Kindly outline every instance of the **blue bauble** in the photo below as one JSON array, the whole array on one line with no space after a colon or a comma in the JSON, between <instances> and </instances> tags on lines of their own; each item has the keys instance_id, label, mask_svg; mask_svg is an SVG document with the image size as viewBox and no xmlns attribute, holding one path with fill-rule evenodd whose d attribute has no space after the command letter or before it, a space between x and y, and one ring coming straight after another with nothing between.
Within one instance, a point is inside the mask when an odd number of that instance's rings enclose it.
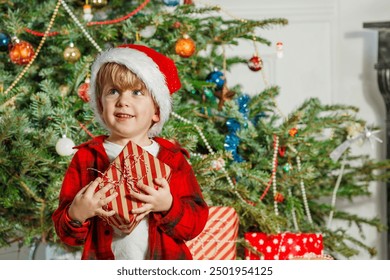
<instances>
[{"instance_id":1,"label":"blue bauble","mask_svg":"<svg viewBox=\"0 0 390 280\"><path fill-rule=\"evenodd\" d=\"M222 72L216 70L212 72L207 76L206 81L209 82L213 83L216 85L216 89L218 90L222 89L223 86L225 82L225 78Z\"/></svg>"},{"instance_id":2,"label":"blue bauble","mask_svg":"<svg viewBox=\"0 0 390 280\"><path fill-rule=\"evenodd\" d=\"M163 0L163 1L166 6L173 7L179 5L180 1L178 0Z\"/></svg>"},{"instance_id":3,"label":"blue bauble","mask_svg":"<svg viewBox=\"0 0 390 280\"><path fill-rule=\"evenodd\" d=\"M6 34L2 33L0 33L0 51L4 52L7 51L8 51L10 40L10 39Z\"/></svg>"}]
</instances>

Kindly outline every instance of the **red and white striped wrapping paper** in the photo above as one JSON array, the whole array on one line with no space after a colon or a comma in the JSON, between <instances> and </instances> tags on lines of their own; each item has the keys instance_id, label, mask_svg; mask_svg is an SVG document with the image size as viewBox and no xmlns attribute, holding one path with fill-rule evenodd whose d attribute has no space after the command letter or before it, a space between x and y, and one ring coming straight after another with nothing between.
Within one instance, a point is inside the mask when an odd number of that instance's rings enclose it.
<instances>
[{"instance_id":1,"label":"red and white striped wrapping paper","mask_svg":"<svg viewBox=\"0 0 390 280\"><path fill-rule=\"evenodd\" d=\"M195 260L236 260L236 241L238 233L239 219L237 213L232 207L213 206L209 208L209 217L204 229L196 238L186 242L187 245Z\"/></svg>"},{"instance_id":2,"label":"red and white striped wrapping paper","mask_svg":"<svg viewBox=\"0 0 390 280\"><path fill-rule=\"evenodd\" d=\"M115 160L110 165L108 169L102 174L103 181L99 185L100 189L108 183L114 183L118 196L113 201L107 204L106 209L116 211L115 215L105 219L108 223L128 233L132 231L138 224L135 219L137 215L130 212L133 209L141 207L143 203L137 200L131 198L132 193L140 191L136 186L138 181L141 181L145 184L157 188L153 183L153 179L158 178L165 178L169 180L171 172L171 168L130 140ZM106 197L110 195L115 189L112 189L106 193Z\"/></svg>"}]
</instances>

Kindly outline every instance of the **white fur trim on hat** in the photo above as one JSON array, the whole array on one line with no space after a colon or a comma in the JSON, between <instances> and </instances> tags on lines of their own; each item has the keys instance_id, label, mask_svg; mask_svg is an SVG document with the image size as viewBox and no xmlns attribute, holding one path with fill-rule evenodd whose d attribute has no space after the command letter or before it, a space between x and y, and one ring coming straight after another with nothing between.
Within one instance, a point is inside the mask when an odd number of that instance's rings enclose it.
<instances>
[{"instance_id":1,"label":"white fur trim on hat","mask_svg":"<svg viewBox=\"0 0 390 280\"><path fill-rule=\"evenodd\" d=\"M98 72L102 65L109 62L113 62L124 65L142 80L158 104L160 113L160 121L151 127L148 133L148 137L154 137L160 133L164 124L169 118L172 108L172 103L170 93L165 80L165 76L161 72L157 64L148 56L141 51L129 48L112 48L100 54L95 61L92 66L89 92L90 96L90 105L95 114L96 119L106 128L105 124L98 109L95 91L96 91L96 77Z\"/></svg>"}]
</instances>

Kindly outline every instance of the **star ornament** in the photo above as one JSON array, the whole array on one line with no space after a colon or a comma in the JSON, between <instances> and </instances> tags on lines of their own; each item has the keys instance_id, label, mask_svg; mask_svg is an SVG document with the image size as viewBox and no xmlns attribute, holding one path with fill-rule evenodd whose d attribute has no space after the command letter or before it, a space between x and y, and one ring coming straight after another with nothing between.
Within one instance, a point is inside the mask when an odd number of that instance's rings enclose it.
<instances>
[{"instance_id":1,"label":"star ornament","mask_svg":"<svg viewBox=\"0 0 390 280\"><path fill-rule=\"evenodd\" d=\"M354 143L360 139L362 139L364 142L368 140L368 141L373 149L374 142L372 141L376 141L380 143L383 143L383 141L373 134L376 134L380 132L380 130L371 131L368 127L365 127L363 132L353 138L349 139L345 141L334 150L331 153L329 157L335 161L337 161L346 150Z\"/></svg>"},{"instance_id":2,"label":"star ornament","mask_svg":"<svg viewBox=\"0 0 390 280\"><path fill-rule=\"evenodd\" d=\"M379 133L382 130L378 130L372 131L368 128L366 126L364 129L364 140L368 140L371 146L372 149L374 145L373 140L374 142L374 140L380 143L384 143L383 142L381 139L374 135L375 134Z\"/></svg>"}]
</instances>

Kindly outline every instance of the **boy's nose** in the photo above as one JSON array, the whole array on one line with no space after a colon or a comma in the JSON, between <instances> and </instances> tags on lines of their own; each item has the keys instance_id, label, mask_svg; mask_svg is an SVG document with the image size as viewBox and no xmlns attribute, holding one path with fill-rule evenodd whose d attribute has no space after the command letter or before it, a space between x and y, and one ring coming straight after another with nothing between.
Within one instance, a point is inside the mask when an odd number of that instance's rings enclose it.
<instances>
[{"instance_id":1,"label":"boy's nose","mask_svg":"<svg viewBox=\"0 0 390 280\"><path fill-rule=\"evenodd\" d=\"M121 94L120 94L117 101L117 105L120 106L129 106L130 102L131 104L131 99L129 94L127 93L128 94L124 93L123 93Z\"/></svg>"}]
</instances>

